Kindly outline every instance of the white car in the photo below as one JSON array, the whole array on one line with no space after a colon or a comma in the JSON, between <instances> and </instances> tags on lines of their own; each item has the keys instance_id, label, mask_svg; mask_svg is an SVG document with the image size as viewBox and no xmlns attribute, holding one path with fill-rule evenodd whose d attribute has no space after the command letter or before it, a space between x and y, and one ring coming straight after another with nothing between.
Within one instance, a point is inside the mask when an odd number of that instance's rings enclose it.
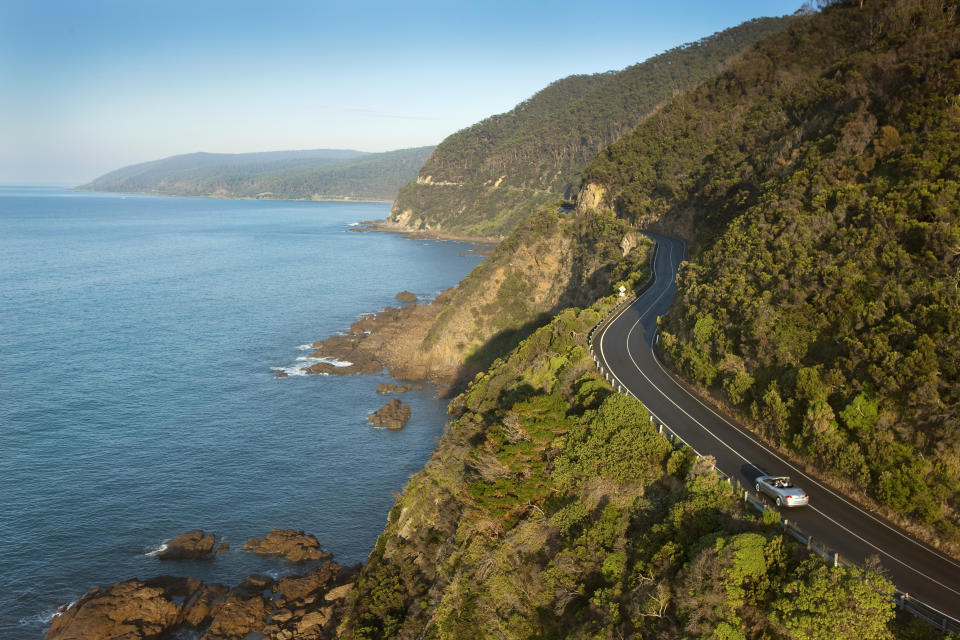
<instances>
[{"instance_id":1,"label":"white car","mask_svg":"<svg viewBox=\"0 0 960 640\"><path fill-rule=\"evenodd\" d=\"M791 507L804 506L808 505L809 501L809 495L802 489L792 484L789 477L785 476L761 476L756 479L756 483L755 487L758 494L765 494L773 499L778 507L783 506Z\"/></svg>"}]
</instances>

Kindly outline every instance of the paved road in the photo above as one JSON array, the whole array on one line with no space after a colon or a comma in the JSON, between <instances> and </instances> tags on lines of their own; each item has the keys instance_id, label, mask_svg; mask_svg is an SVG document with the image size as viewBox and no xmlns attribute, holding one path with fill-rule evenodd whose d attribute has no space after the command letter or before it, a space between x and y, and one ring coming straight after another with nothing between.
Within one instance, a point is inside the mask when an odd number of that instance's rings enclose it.
<instances>
[{"instance_id":1,"label":"paved road","mask_svg":"<svg viewBox=\"0 0 960 640\"><path fill-rule=\"evenodd\" d=\"M655 353L657 318L668 310L676 292L675 273L685 254L684 244L676 239L652 234L657 243L653 284L594 338L594 350L604 367L661 422L669 427L701 454L715 456L719 469L751 488L759 469L777 475L788 475L810 494L810 506L781 511L804 532L839 552L844 559L860 564L869 556L878 556L884 569L898 588L950 617L960 620L960 564L919 542L886 521L865 511L835 491L806 474L750 434L735 421L718 413L693 396L666 372Z\"/></svg>"}]
</instances>

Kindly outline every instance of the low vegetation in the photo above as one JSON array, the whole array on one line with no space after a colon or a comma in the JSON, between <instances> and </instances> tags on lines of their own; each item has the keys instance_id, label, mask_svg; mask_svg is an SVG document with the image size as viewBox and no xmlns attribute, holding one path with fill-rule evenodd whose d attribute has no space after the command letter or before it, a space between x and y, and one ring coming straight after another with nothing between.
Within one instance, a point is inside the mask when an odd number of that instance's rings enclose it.
<instances>
[{"instance_id":1,"label":"low vegetation","mask_svg":"<svg viewBox=\"0 0 960 640\"><path fill-rule=\"evenodd\" d=\"M688 450L675 450L654 428L642 404L614 392L596 373L586 342L589 329L617 303L610 295L587 310L566 309L475 380L450 406L451 423L425 469L413 477L391 511L387 525L361 575L341 631L345 638L725 638L872 639L932 637L921 627L899 628L894 622L891 584L878 574L858 569L830 568L782 535L743 503L733 489Z\"/></svg>"}]
</instances>

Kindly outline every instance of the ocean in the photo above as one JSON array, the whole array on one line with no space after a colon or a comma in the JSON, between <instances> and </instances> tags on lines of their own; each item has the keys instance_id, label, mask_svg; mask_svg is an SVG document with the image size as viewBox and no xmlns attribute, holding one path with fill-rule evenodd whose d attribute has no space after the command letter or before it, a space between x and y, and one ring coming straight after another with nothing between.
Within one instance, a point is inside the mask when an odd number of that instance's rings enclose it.
<instances>
[{"instance_id":1,"label":"ocean","mask_svg":"<svg viewBox=\"0 0 960 640\"><path fill-rule=\"evenodd\" d=\"M412 421L401 431L374 429L365 418L387 400L374 392L384 376L274 376L279 369L296 373L309 343L346 329L360 315L394 304L395 293L407 289L426 299L457 283L480 259L464 244L349 231L358 221L386 218L388 204L216 200L88 193L52 188L0 187L0 639L40 639L56 607L75 600L92 587L135 577L186 575L231 585L250 573L296 573L293 565L239 551L248 536L262 536L272 528L302 529L317 536L341 564L363 563L383 527L395 493L425 463L443 429L446 404L431 385L401 397L412 406ZM161 561L150 555L168 538L199 527L229 542L233 550L207 562Z\"/></svg>"}]
</instances>

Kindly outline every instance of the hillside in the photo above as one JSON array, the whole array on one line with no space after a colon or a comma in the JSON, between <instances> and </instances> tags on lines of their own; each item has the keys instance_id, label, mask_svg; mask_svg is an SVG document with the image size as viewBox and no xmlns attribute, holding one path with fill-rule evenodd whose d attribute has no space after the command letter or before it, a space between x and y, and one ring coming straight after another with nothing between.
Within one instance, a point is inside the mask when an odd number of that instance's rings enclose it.
<instances>
[{"instance_id":1,"label":"hillside","mask_svg":"<svg viewBox=\"0 0 960 640\"><path fill-rule=\"evenodd\" d=\"M587 310L566 309L478 378L450 406L451 422L425 469L414 476L398 499L349 600L338 637L360 639L579 638L876 639L933 637L920 626L911 627L911 636L893 624L892 584L877 574L857 569L830 569L756 513L747 510L735 490L686 450L675 450L652 426L642 404L615 392L598 376L586 344L589 331L617 302L611 295ZM643 268L631 276L642 279Z\"/></svg>"},{"instance_id":2,"label":"hillside","mask_svg":"<svg viewBox=\"0 0 960 640\"><path fill-rule=\"evenodd\" d=\"M610 206L623 218L692 239L693 258L679 276L679 301L663 323L663 349L681 372L739 412L763 436L805 460L852 493L927 528L932 538L960 542L960 289L960 29L956 4L932 0L893 0L888 2L836 3L766 40L714 79L677 100L599 156L586 171L580 205Z\"/></svg>"},{"instance_id":3,"label":"hillside","mask_svg":"<svg viewBox=\"0 0 960 640\"><path fill-rule=\"evenodd\" d=\"M415 177L418 170L433 148L422 147L381 153L367 153L349 150L327 150L289 151L237 154L193 153L125 167L107 174L79 188L88 190L165 195L230 197L239 198L392 200L400 187Z\"/></svg>"},{"instance_id":4,"label":"hillside","mask_svg":"<svg viewBox=\"0 0 960 640\"><path fill-rule=\"evenodd\" d=\"M620 71L572 76L553 83L507 113L496 115L448 137L439 145L421 169L416 181L403 187L391 210L390 222L409 230L427 229L452 234L486 237L505 236L519 221L548 202L571 197L579 185L579 174L600 150L628 132L673 96L716 74L734 57L767 35L783 28L790 20L786 18L762 18L676 48Z\"/></svg>"}]
</instances>

